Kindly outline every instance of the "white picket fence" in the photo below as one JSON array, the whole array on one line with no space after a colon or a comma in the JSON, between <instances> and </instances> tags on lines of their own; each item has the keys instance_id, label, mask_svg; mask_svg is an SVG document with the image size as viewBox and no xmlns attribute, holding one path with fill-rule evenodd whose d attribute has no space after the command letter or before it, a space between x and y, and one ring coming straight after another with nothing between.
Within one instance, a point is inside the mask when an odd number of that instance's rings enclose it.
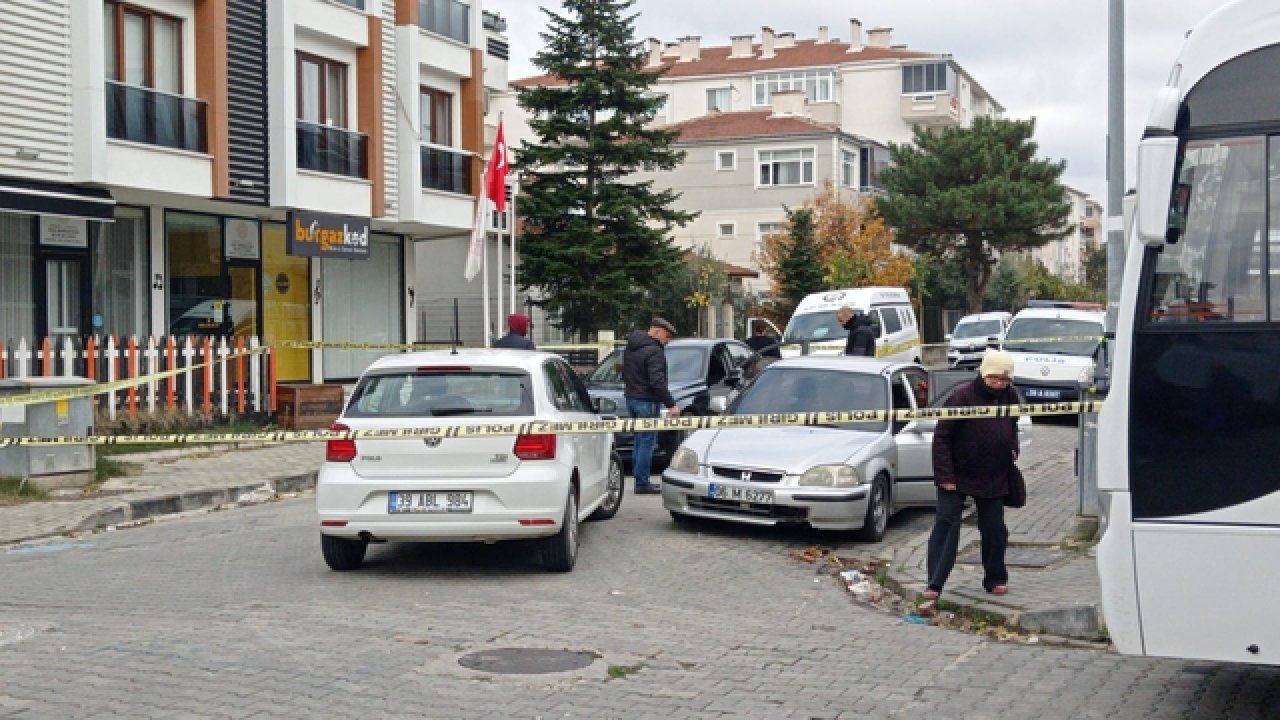
<instances>
[{"instance_id":1,"label":"white picket fence","mask_svg":"<svg viewBox=\"0 0 1280 720\"><path fill-rule=\"evenodd\" d=\"M41 377L85 377L100 383L137 378L151 378L137 386L104 392L94 398L113 421L119 413L137 414L182 409L187 415L212 414L215 407L220 415L274 412L275 380L273 351L256 338L199 337L131 337L118 340L115 336L80 338L64 336L31 343L21 338L14 344L0 341L0 378L29 379L37 388ZM169 370L180 371L174 376L162 378L151 377Z\"/></svg>"}]
</instances>

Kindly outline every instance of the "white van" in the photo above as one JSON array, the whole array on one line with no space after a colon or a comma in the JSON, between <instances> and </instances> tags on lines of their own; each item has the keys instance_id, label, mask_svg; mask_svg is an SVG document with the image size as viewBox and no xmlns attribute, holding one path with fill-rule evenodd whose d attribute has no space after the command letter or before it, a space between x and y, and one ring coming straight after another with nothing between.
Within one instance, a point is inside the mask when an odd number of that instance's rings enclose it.
<instances>
[{"instance_id":1,"label":"white van","mask_svg":"<svg viewBox=\"0 0 1280 720\"><path fill-rule=\"evenodd\" d=\"M1005 334L1002 347L1013 355L1015 360L1014 383L1028 403L1079 400L1081 387L1091 385L1094 380L1096 351L1104 333L1106 312L1056 307L1031 307L1017 313Z\"/></svg>"},{"instance_id":2,"label":"white van","mask_svg":"<svg viewBox=\"0 0 1280 720\"><path fill-rule=\"evenodd\" d=\"M1002 338L1012 319L1012 313L997 311L967 315L961 318L951 333L946 336L948 343L948 363L951 368L977 367L989 344L998 344Z\"/></svg>"},{"instance_id":3,"label":"white van","mask_svg":"<svg viewBox=\"0 0 1280 720\"><path fill-rule=\"evenodd\" d=\"M836 311L841 307L847 305L868 315L879 334L876 341L876 357L883 359L919 362L921 341L918 323L907 292L904 288L886 287L863 287L829 291L810 294L800 302L787 325L783 338L784 342L793 343L781 347L784 358L802 354L802 341L808 341L810 354L821 355L842 354L845 348L848 332L836 319Z\"/></svg>"}]
</instances>

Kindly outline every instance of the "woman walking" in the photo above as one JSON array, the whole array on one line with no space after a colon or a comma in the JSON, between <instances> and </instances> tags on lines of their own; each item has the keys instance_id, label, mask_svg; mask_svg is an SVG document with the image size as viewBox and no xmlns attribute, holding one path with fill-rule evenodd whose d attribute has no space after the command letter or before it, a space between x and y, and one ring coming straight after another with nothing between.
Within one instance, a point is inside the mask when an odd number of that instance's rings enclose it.
<instances>
[{"instance_id":1,"label":"woman walking","mask_svg":"<svg viewBox=\"0 0 1280 720\"><path fill-rule=\"evenodd\" d=\"M987 592L999 595L1007 594L1008 575L1005 562L1008 534L1003 517L1004 499L1010 492L1011 478L1019 452L1017 416L1002 418L939 420L934 436L932 452L937 498L935 522L929 539L927 560L928 586L924 594L926 600L936 600L940 595L956 560L963 509L966 497L972 497L977 508L984 576L983 585ZM956 388L944 405L961 407L1019 404L1019 397L1011 382L1014 369L1014 358L1005 351L988 350L982 359L977 379Z\"/></svg>"}]
</instances>

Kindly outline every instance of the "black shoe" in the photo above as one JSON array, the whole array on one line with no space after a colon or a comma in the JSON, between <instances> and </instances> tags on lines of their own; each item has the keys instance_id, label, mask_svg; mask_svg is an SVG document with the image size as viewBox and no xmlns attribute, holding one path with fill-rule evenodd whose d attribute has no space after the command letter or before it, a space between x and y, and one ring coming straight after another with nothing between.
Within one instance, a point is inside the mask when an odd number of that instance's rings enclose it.
<instances>
[{"instance_id":1,"label":"black shoe","mask_svg":"<svg viewBox=\"0 0 1280 720\"><path fill-rule=\"evenodd\" d=\"M636 487L633 494L640 495L654 495L661 494L662 491L660 487L649 485L651 486Z\"/></svg>"}]
</instances>

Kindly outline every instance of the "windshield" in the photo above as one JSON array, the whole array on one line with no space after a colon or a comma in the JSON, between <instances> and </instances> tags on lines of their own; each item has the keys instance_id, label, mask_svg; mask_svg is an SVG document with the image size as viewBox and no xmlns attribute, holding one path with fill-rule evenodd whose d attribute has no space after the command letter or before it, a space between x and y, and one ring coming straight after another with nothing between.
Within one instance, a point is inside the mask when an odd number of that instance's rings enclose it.
<instances>
[{"instance_id":1,"label":"windshield","mask_svg":"<svg viewBox=\"0 0 1280 720\"><path fill-rule=\"evenodd\" d=\"M1015 320L1008 330L1004 344L1004 350L1082 356L1092 356L1104 331L1102 322L1053 318L1023 318Z\"/></svg>"},{"instance_id":2,"label":"windshield","mask_svg":"<svg viewBox=\"0 0 1280 720\"><path fill-rule=\"evenodd\" d=\"M518 371L453 370L436 372L407 369L364 376L356 387L344 415L348 417L434 417L481 414L488 416L532 416L534 409L530 376Z\"/></svg>"},{"instance_id":3,"label":"windshield","mask_svg":"<svg viewBox=\"0 0 1280 720\"><path fill-rule=\"evenodd\" d=\"M882 410L888 408L887 385L885 378L877 374L832 370L770 366L737 399L730 410L730 414L762 414L766 413L868 410ZM877 432L884 431L886 423L847 423L839 427Z\"/></svg>"},{"instance_id":4,"label":"windshield","mask_svg":"<svg viewBox=\"0 0 1280 720\"><path fill-rule=\"evenodd\" d=\"M698 346L666 346L665 351L669 383L689 383L704 379L704 361L706 354L706 348ZM623 349L619 348L610 353L588 376L587 382L603 384L619 384L623 382L622 375Z\"/></svg>"},{"instance_id":5,"label":"windshield","mask_svg":"<svg viewBox=\"0 0 1280 720\"><path fill-rule=\"evenodd\" d=\"M1000 320L984 320L978 321L962 322L956 326L953 337L959 339L963 338L986 337L999 336L1002 329Z\"/></svg>"},{"instance_id":6,"label":"windshield","mask_svg":"<svg viewBox=\"0 0 1280 720\"><path fill-rule=\"evenodd\" d=\"M784 340L788 342L799 342L803 340L816 341L832 341L845 340L849 333L837 320L835 311L823 311L793 316L787 327Z\"/></svg>"}]
</instances>

